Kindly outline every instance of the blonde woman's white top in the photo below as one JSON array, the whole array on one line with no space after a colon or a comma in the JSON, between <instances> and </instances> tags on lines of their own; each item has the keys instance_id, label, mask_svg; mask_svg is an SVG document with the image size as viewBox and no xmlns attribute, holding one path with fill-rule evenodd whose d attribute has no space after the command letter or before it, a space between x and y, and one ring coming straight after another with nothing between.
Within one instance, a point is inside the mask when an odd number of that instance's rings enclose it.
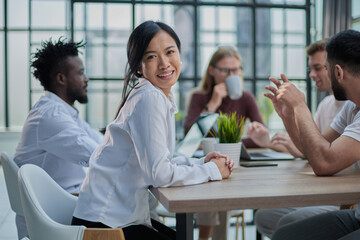
<instances>
[{"instance_id":1,"label":"blonde woman's white top","mask_svg":"<svg viewBox=\"0 0 360 240\"><path fill-rule=\"evenodd\" d=\"M172 93L168 97L158 88L154 86L146 79L140 79L137 87L133 89L124 106L115 120L107 126L106 133L103 141L91 157L89 169L81 189L74 216L88 221L99 222L114 228L140 224L151 226L148 199L149 195L148 190L149 186L162 187L197 184L213 180L222 180L221 175L216 165L211 162L204 164L204 158L200 159L181 157L173 158L175 147L175 121L174 116L177 110Z\"/></svg>"}]
</instances>

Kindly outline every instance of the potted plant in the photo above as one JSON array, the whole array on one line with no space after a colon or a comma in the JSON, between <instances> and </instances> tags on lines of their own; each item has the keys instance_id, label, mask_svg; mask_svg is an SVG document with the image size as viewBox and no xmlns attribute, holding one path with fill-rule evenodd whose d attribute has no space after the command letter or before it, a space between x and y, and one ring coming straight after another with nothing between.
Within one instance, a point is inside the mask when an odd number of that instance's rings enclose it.
<instances>
[{"instance_id":1,"label":"potted plant","mask_svg":"<svg viewBox=\"0 0 360 240\"><path fill-rule=\"evenodd\" d=\"M241 138L244 132L245 128L245 117L241 116L239 120L235 112L228 114L220 113L218 120L217 118L218 134L217 134L219 141L214 146L215 150L222 154L227 155L234 161L234 168L239 167L240 156L241 152Z\"/></svg>"}]
</instances>

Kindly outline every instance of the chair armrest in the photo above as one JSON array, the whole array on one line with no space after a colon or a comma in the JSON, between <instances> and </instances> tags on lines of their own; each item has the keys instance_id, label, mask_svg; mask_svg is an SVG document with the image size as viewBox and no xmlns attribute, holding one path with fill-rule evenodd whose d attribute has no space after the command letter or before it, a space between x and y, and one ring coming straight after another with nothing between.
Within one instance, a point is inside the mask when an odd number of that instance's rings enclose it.
<instances>
[{"instance_id":1,"label":"chair armrest","mask_svg":"<svg viewBox=\"0 0 360 240\"><path fill-rule=\"evenodd\" d=\"M123 230L119 228L114 229L98 228L86 228L84 232L83 240L125 240L124 233L123 235Z\"/></svg>"}]
</instances>

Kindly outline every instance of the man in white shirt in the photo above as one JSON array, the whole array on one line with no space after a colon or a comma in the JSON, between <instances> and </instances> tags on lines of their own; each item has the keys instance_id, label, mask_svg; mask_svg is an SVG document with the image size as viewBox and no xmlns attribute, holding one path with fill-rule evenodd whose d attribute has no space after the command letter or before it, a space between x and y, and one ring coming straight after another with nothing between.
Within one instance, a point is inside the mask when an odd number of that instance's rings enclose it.
<instances>
[{"instance_id":1,"label":"man in white shirt","mask_svg":"<svg viewBox=\"0 0 360 240\"><path fill-rule=\"evenodd\" d=\"M326 56L325 46L327 39L312 43L308 46L306 52L309 57L309 61L308 63L310 70L309 76L315 83L318 92L328 91L330 95L325 97L319 104L316 112L314 118L315 123L320 132L324 132L330 125L332 121L345 103L345 101L339 101L335 99L331 87L331 81L325 68ZM310 207L299 207L270 209L261 209L256 212L255 217L255 223L258 231L262 234L270 238L276 229L286 224L307 218L318 214L336 210L338 210L339 206L312 206ZM279 144L283 146L296 157L304 157L302 153L297 149L287 133L277 133L272 140L273 145ZM263 146L267 148L272 146Z\"/></svg>"},{"instance_id":2,"label":"man in white shirt","mask_svg":"<svg viewBox=\"0 0 360 240\"><path fill-rule=\"evenodd\" d=\"M20 141L17 147L14 159L19 167L25 164L34 164L39 166L45 170L57 183L67 191L71 193L78 193L83 180L86 174L84 167L88 167L89 163L89 159L92 153L102 140L102 135L98 132L94 130L80 117L77 109L73 106L75 101L82 103L87 103L87 84L89 80L85 74L84 68L82 60L78 56L78 49L84 47L83 43L67 42L61 38L54 42L50 41L42 43L42 48L37 50L32 61L33 75L39 80L45 91L45 95L32 107L24 124ZM19 240L28 234L27 233L24 218L16 215L16 221L18 229L18 234Z\"/></svg>"}]
</instances>

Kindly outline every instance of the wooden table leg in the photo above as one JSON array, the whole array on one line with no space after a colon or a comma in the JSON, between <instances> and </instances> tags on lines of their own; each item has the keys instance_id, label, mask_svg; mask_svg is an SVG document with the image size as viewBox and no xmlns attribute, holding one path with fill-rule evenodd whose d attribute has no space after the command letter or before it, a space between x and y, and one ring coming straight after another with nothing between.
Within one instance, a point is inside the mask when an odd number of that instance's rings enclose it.
<instances>
[{"instance_id":1,"label":"wooden table leg","mask_svg":"<svg viewBox=\"0 0 360 240\"><path fill-rule=\"evenodd\" d=\"M193 236L193 213L177 213L176 216L176 239L181 240L190 240L194 239Z\"/></svg>"}]
</instances>

